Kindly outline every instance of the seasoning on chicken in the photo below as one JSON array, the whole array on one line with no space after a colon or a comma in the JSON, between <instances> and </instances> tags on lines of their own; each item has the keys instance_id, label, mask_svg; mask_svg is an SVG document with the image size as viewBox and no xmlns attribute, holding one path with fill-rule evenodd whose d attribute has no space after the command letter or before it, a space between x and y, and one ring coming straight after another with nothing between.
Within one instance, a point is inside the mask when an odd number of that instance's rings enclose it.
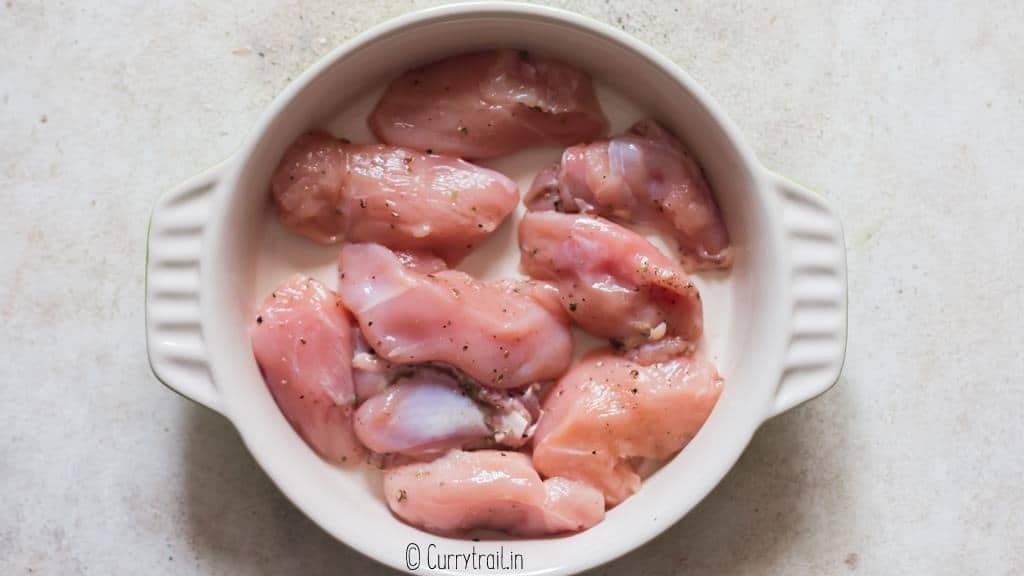
<instances>
[{"instance_id":1,"label":"seasoning on chicken","mask_svg":"<svg viewBox=\"0 0 1024 576\"><path fill-rule=\"evenodd\" d=\"M415 526L436 534L458 536L475 529L500 530L512 535L533 537L580 531L597 524L604 518L605 501L600 492L587 484L563 478L551 478L542 481L531 465L529 457L521 453L485 450L472 452L453 451L431 462L408 464L387 470L384 477L385 496L389 507L398 517Z\"/></svg>"},{"instance_id":2,"label":"seasoning on chicken","mask_svg":"<svg viewBox=\"0 0 1024 576\"><path fill-rule=\"evenodd\" d=\"M534 278L555 283L558 288L561 302L574 322L587 331L631 347L662 340L695 342L703 332L702 304L698 290L678 263L667 257L642 236L602 218L586 215L544 211L527 213L520 223L519 236L522 270Z\"/></svg>"},{"instance_id":3,"label":"seasoning on chicken","mask_svg":"<svg viewBox=\"0 0 1024 576\"><path fill-rule=\"evenodd\" d=\"M364 402L355 413L355 433L364 445L379 454L401 454L419 456L442 453L453 448L478 448L500 446L516 448L528 443L539 412L539 404L532 387L512 392L485 389L449 367L428 366L398 366L394 384Z\"/></svg>"},{"instance_id":4,"label":"seasoning on chicken","mask_svg":"<svg viewBox=\"0 0 1024 576\"><path fill-rule=\"evenodd\" d=\"M533 464L543 476L559 476L585 482L601 489L608 504L614 506L638 490L641 480L634 465L638 458L664 459L679 451L695 436L712 411L722 390L723 382L712 363L699 356L680 356L647 366L630 361L607 350L598 350L590 354L574 366L548 393L542 403L543 413L534 436Z\"/></svg>"},{"instance_id":5,"label":"seasoning on chicken","mask_svg":"<svg viewBox=\"0 0 1024 576\"><path fill-rule=\"evenodd\" d=\"M407 374L408 371L380 357L366 340L357 324L353 329L353 377L357 399L359 404L382 391L402 374ZM430 252L419 250L395 251L398 260L407 268L423 274L430 274L447 268L445 262Z\"/></svg>"},{"instance_id":6,"label":"seasoning on chicken","mask_svg":"<svg viewBox=\"0 0 1024 576\"><path fill-rule=\"evenodd\" d=\"M337 296L317 281L301 275L296 275L278 287L266 299L256 314L249 330L255 357L269 389L285 417L309 446L330 462L340 463L361 455L363 450L353 432L352 421L355 399L352 375L352 322Z\"/></svg>"},{"instance_id":7,"label":"seasoning on chicken","mask_svg":"<svg viewBox=\"0 0 1024 576\"><path fill-rule=\"evenodd\" d=\"M455 264L502 223L519 202L518 186L503 174L454 158L423 153L387 145L347 143L320 132L302 135L284 155L272 178L272 196L282 223L291 230L321 243L373 241L400 250L428 250Z\"/></svg>"},{"instance_id":8,"label":"seasoning on chicken","mask_svg":"<svg viewBox=\"0 0 1024 576\"><path fill-rule=\"evenodd\" d=\"M341 250L339 293L347 308L354 314L367 341L382 359L399 364L435 362L451 365L486 387L509 389L557 378L569 367L572 351L572 337L567 323L538 301L507 283L485 283L457 270L444 270L429 274L421 274L402 265L398 257L385 247L375 244L348 244Z\"/></svg>"},{"instance_id":9,"label":"seasoning on chicken","mask_svg":"<svg viewBox=\"0 0 1024 576\"><path fill-rule=\"evenodd\" d=\"M494 50L454 56L407 71L391 83L369 119L370 128L382 142L466 158L489 158L540 145L570 145L605 136L607 125L589 77L585 72L562 62L522 51Z\"/></svg>"},{"instance_id":10,"label":"seasoning on chicken","mask_svg":"<svg viewBox=\"0 0 1024 576\"><path fill-rule=\"evenodd\" d=\"M689 271L729 267L732 262L729 237L724 221L700 167L680 141L654 121L646 120L637 123L625 134L607 140L573 146L564 151L559 165L537 174L526 199L528 209L591 213L628 222L649 222L669 231L679 244L685 268Z\"/></svg>"}]
</instances>

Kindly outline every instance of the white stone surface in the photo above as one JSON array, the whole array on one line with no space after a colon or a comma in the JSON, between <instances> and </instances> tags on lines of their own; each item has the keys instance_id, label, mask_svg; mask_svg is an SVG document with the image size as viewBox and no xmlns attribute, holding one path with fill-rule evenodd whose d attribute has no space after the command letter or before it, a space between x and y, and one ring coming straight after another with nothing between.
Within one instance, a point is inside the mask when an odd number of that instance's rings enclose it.
<instances>
[{"instance_id":1,"label":"white stone surface","mask_svg":"<svg viewBox=\"0 0 1024 576\"><path fill-rule=\"evenodd\" d=\"M850 275L850 347L844 377L832 392L765 425L733 472L694 512L653 543L600 570L598 574L1024 574L1024 289L1024 42L1024 4L1017 2L835 2L773 0L765 3L588 1L559 3L616 25L654 45L691 72L730 113L768 166L818 189L831 199L847 225ZM160 387L148 370L143 334L143 267L147 216L158 193L233 152L264 107L294 76L336 44L379 21L425 4L420 2L256 1L205 7L203 2L72 2L7 0L0 8L0 320L0 574L378 574L386 570L328 537L286 502L251 460L227 422Z\"/></svg>"}]
</instances>

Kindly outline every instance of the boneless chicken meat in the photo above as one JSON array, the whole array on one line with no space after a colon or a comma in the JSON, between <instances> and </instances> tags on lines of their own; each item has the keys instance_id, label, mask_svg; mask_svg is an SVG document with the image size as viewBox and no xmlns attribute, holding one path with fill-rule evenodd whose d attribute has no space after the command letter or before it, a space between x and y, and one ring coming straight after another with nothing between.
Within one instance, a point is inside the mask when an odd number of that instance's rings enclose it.
<instances>
[{"instance_id":1,"label":"boneless chicken meat","mask_svg":"<svg viewBox=\"0 0 1024 576\"><path fill-rule=\"evenodd\" d=\"M254 317L249 330L255 357L269 389L285 417L310 447L331 462L340 463L361 455L363 450L353 432L352 417L356 402L352 370L352 322L337 295L312 278L297 274L275 289L265 300Z\"/></svg>"},{"instance_id":2,"label":"boneless chicken meat","mask_svg":"<svg viewBox=\"0 0 1024 576\"><path fill-rule=\"evenodd\" d=\"M450 270L421 274L404 266L393 252L377 244L349 244L342 249L339 264L339 293L347 308L354 314L367 341L377 354L389 362L401 364L433 362L453 366L485 386L503 389L516 388L556 378L566 370L571 360L573 341L567 323L542 303L510 284L482 282L460 271Z\"/></svg>"},{"instance_id":3,"label":"boneless chicken meat","mask_svg":"<svg viewBox=\"0 0 1024 576\"><path fill-rule=\"evenodd\" d=\"M384 244L395 249L429 250L451 263L458 262L475 246L498 227L519 202L518 187L505 175L461 160L387 145L347 143L321 132L302 135L286 152L272 178L272 196L282 223L291 230L321 243L370 241Z\"/></svg>"},{"instance_id":4,"label":"boneless chicken meat","mask_svg":"<svg viewBox=\"0 0 1024 576\"><path fill-rule=\"evenodd\" d=\"M605 508L604 498L599 490L583 482L557 477L542 480L533 467L528 456L518 452L487 450L469 452L455 450L431 462L407 464L386 470L384 480L384 490L388 505L395 514L410 524L438 534L461 535L473 529L501 530L514 535L533 537L579 531L591 527L603 519Z\"/></svg>"},{"instance_id":5,"label":"boneless chicken meat","mask_svg":"<svg viewBox=\"0 0 1024 576\"><path fill-rule=\"evenodd\" d=\"M353 328L353 376L357 399L361 402L382 391L401 375L408 375L408 368L402 368L376 354L357 325ZM447 268L443 260L429 252L418 250L395 251L395 255L405 268L423 274L430 274Z\"/></svg>"},{"instance_id":6,"label":"boneless chicken meat","mask_svg":"<svg viewBox=\"0 0 1024 576\"><path fill-rule=\"evenodd\" d=\"M655 121L644 120L637 123L626 133L611 139L571 146L564 151L558 165L540 172L536 177L525 201L531 210L553 210L589 213L630 222L647 222L666 230L678 241L686 270L694 270L729 267L732 261L729 236L723 218L700 167L683 144Z\"/></svg>"},{"instance_id":7,"label":"boneless chicken meat","mask_svg":"<svg viewBox=\"0 0 1024 576\"><path fill-rule=\"evenodd\" d=\"M520 447L529 440L540 409L533 387L513 392L492 390L482 387L455 371L442 366L401 366L392 386L362 403L356 412L354 423L356 435L365 446L379 454L400 454L414 456L438 455L455 448L478 448L494 446Z\"/></svg>"},{"instance_id":8,"label":"boneless chicken meat","mask_svg":"<svg viewBox=\"0 0 1024 576\"><path fill-rule=\"evenodd\" d=\"M513 50L492 50L450 57L407 71L390 84L369 119L370 128L382 142L437 153L472 159L489 158L540 145L570 145L603 137L608 127L588 75L579 69L550 58Z\"/></svg>"},{"instance_id":9,"label":"boneless chicken meat","mask_svg":"<svg viewBox=\"0 0 1024 576\"><path fill-rule=\"evenodd\" d=\"M714 366L700 355L679 356L649 365L633 362L607 350L597 350L578 362L548 393L542 403L543 413L533 439L533 465L545 477L562 477L584 482L601 490L611 507L637 491L641 482L635 463L639 459L664 459L682 449L698 432L713 409L722 390L722 380Z\"/></svg>"},{"instance_id":10,"label":"boneless chicken meat","mask_svg":"<svg viewBox=\"0 0 1024 576\"><path fill-rule=\"evenodd\" d=\"M543 211L526 213L520 224L519 239L522 271L537 279L551 282L557 286L560 300L574 322L592 334L612 339L630 348L659 341L696 341L702 333L702 304L698 290L679 264L666 256L644 237L610 221L594 216Z\"/></svg>"}]
</instances>

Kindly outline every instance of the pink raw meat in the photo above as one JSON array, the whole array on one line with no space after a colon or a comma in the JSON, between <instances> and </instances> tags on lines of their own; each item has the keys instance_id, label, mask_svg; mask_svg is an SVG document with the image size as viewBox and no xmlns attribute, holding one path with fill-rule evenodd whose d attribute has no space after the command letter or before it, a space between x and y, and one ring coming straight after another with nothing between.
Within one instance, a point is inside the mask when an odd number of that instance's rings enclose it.
<instances>
[{"instance_id":1,"label":"pink raw meat","mask_svg":"<svg viewBox=\"0 0 1024 576\"><path fill-rule=\"evenodd\" d=\"M605 350L597 350L578 362L549 392L542 402L543 413L534 436L533 464L543 476L559 476L585 482L602 490L609 505L614 506L636 491L642 482L633 462L639 458L664 459L679 451L696 435L713 409L722 390L723 382L712 364L700 356L681 356L647 366L633 362Z\"/></svg>"},{"instance_id":2,"label":"pink raw meat","mask_svg":"<svg viewBox=\"0 0 1024 576\"><path fill-rule=\"evenodd\" d=\"M385 390L362 403L355 414L355 433L362 443L375 452L383 454L427 455L443 453L452 448L478 448L499 446L518 448L529 441L540 407L532 386L523 391L487 390L449 367L428 366L395 366L395 382Z\"/></svg>"},{"instance_id":3,"label":"pink raw meat","mask_svg":"<svg viewBox=\"0 0 1024 576\"><path fill-rule=\"evenodd\" d=\"M561 478L552 478L542 481L531 465L529 457L520 453L485 450L473 452L453 451L429 463L406 464L386 471L384 481L385 498L392 511L406 522L434 533L446 535L458 535L474 529L500 530L513 535L533 537L585 530L604 518L604 499L599 491L583 483Z\"/></svg>"},{"instance_id":4,"label":"pink raw meat","mask_svg":"<svg viewBox=\"0 0 1024 576\"><path fill-rule=\"evenodd\" d=\"M370 128L382 142L466 158L489 158L540 145L568 145L599 138L606 133L607 125L588 75L579 69L555 60L521 51L497 50L453 56L406 72L391 83L369 119Z\"/></svg>"},{"instance_id":5,"label":"pink raw meat","mask_svg":"<svg viewBox=\"0 0 1024 576\"><path fill-rule=\"evenodd\" d=\"M267 385L283 414L293 427L315 451L331 462L343 462L361 455L363 451L353 432L352 421L355 399L352 374L352 322L337 296L316 280L297 274L275 289L256 313L249 330L254 353Z\"/></svg>"},{"instance_id":6,"label":"pink raw meat","mask_svg":"<svg viewBox=\"0 0 1024 576\"><path fill-rule=\"evenodd\" d=\"M561 302L573 321L589 332L631 347L663 340L697 341L703 331L702 303L697 289L680 265L667 257L645 238L605 219L587 215L543 211L527 213L520 224L519 237L522 270L536 279L553 282L558 288Z\"/></svg>"},{"instance_id":7,"label":"pink raw meat","mask_svg":"<svg viewBox=\"0 0 1024 576\"><path fill-rule=\"evenodd\" d=\"M637 123L625 134L607 140L573 146L563 152L560 164L537 175L526 198L528 209L590 213L630 222L649 222L668 230L677 241L687 270L730 267L732 260L729 237L724 221L700 167L680 141L654 121L646 120Z\"/></svg>"},{"instance_id":8,"label":"pink raw meat","mask_svg":"<svg viewBox=\"0 0 1024 576\"><path fill-rule=\"evenodd\" d=\"M387 145L345 143L323 132L302 135L284 155L272 179L272 195L281 221L291 230L324 244L342 241L373 241L401 250L430 250L452 263L458 262L476 245L497 228L518 204L519 192L515 183L500 173L454 158L428 154Z\"/></svg>"},{"instance_id":9,"label":"pink raw meat","mask_svg":"<svg viewBox=\"0 0 1024 576\"><path fill-rule=\"evenodd\" d=\"M482 282L460 271L444 270L429 274L421 274L402 265L398 257L385 247L374 244L348 244L341 250L339 292L346 306L355 316L368 342L380 357L392 363L409 364L432 362L444 363L459 369L481 384L496 388L514 388L556 378L568 368L572 352L572 337L567 323L544 305L511 284Z\"/></svg>"}]
</instances>

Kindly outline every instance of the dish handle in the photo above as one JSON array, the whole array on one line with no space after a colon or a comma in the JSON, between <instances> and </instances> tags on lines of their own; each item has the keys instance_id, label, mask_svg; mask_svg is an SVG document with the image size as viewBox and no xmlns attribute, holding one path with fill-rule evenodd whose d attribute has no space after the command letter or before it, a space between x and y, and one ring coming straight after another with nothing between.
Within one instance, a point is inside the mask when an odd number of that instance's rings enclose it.
<instances>
[{"instance_id":1,"label":"dish handle","mask_svg":"<svg viewBox=\"0 0 1024 576\"><path fill-rule=\"evenodd\" d=\"M771 182L781 201L784 233L789 258L790 304L791 308L789 338L781 376L768 417L773 417L817 396L831 388L838 380L845 358L847 335L847 277L845 244L841 222L823 197L792 181L770 173Z\"/></svg>"},{"instance_id":2,"label":"dish handle","mask_svg":"<svg viewBox=\"0 0 1024 576\"><path fill-rule=\"evenodd\" d=\"M219 397L210 372L206 347L203 336L199 302L200 259L210 200L224 172L223 163L196 175L159 197L151 215L147 245L146 278L146 333L148 353L151 369L158 380L172 390L216 411L221 412Z\"/></svg>"}]
</instances>

